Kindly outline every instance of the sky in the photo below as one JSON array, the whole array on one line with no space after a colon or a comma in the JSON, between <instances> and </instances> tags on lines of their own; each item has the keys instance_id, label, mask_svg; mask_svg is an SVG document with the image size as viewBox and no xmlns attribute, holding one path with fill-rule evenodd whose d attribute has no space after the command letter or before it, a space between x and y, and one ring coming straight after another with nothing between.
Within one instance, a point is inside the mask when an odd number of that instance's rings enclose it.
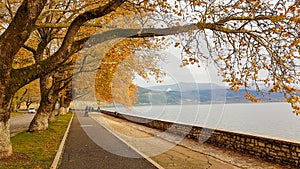
<instances>
[{"instance_id":1,"label":"sky","mask_svg":"<svg viewBox=\"0 0 300 169\"><path fill-rule=\"evenodd\" d=\"M219 85L224 85L221 78L217 76L217 72L216 68L212 65L208 66L204 64L201 65L200 68L196 65L190 65L182 67L180 67L181 60L180 59L180 49L176 49L172 48L163 52L164 55L166 55L166 63L162 62L163 71L167 72L166 73L166 77L164 78L162 83L156 83L155 79L153 78L150 79L150 83L138 76L134 81L134 85L135 84L142 87L146 87L160 85L165 85L178 83L182 82L197 83L215 83Z\"/></svg>"}]
</instances>

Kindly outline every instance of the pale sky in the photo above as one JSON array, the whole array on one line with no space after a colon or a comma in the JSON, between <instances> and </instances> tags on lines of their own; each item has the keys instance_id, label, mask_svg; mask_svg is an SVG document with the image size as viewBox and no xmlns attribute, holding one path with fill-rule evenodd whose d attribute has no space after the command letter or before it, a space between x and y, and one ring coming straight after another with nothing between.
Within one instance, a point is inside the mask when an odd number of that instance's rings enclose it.
<instances>
[{"instance_id":1,"label":"pale sky","mask_svg":"<svg viewBox=\"0 0 300 169\"><path fill-rule=\"evenodd\" d=\"M189 65L184 67L180 67L181 60L180 59L180 49L171 49L169 50L164 52L167 58L166 63L162 63L162 64L167 75L166 76L163 83L156 83L155 79L151 79L149 83L148 83L143 79L139 77L137 77L134 81L135 84L139 86L146 87L158 85L164 85L173 84L181 82L207 83L215 83L219 85L224 85L221 78L217 76L217 71L215 67L211 65L207 67L207 66L203 64L200 68L196 65Z\"/></svg>"}]
</instances>

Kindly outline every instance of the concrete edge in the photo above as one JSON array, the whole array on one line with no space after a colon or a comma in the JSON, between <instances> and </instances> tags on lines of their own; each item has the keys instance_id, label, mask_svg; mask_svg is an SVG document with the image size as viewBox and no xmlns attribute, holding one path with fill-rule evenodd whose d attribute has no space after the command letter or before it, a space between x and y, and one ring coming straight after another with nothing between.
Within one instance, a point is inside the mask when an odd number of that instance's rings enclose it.
<instances>
[{"instance_id":1,"label":"concrete edge","mask_svg":"<svg viewBox=\"0 0 300 169\"><path fill-rule=\"evenodd\" d=\"M135 151L144 158L152 164L159 169L165 169L162 166L147 156L143 153L138 150L134 147L128 143L118 135L117 134L107 127L103 125L102 126L116 137L123 142L128 146ZM93 115L88 116L90 117L94 120L98 122L100 125L101 123L100 121L93 117Z\"/></svg>"},{"instance_id":2,"label":"concrete edge","mask_svg":"<svg viewBox=\"0 0 300 169\"><path fill-rule=\"evenodd\" d=\"M64 135L62 139L58 150L51 166L50 165L50 169L56 169L58 166L61 156L63 152L64 146L69 132L72 121L73 121L74 113L72 113L72 116L69 122L68 126Z\"/></svg>"}]
</instances>

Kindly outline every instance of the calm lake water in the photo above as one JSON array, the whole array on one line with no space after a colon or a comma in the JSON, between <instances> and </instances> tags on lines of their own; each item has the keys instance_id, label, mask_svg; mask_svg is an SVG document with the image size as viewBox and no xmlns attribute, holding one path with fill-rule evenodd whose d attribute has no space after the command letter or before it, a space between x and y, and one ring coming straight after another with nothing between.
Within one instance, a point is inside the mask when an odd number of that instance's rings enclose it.
<instances>
[{"instance_id":1,"label":"calm lake water","mask_svg":"<svg viewBox=\"0 0 300 169\"><path fill-rule=\"evenodd\" d=\"M195 105L163 105L142 106L132 107L130 110L123 107L109 107L103 109L120 112L131 115L180 123L216 129L228 130L237 132L263 136L279 139L290 140L296 142L300 142L300 117L292 113L292 110L289 104L280 102L274 103L262 103L228 104Z\"/></svg>"}]
</instances>

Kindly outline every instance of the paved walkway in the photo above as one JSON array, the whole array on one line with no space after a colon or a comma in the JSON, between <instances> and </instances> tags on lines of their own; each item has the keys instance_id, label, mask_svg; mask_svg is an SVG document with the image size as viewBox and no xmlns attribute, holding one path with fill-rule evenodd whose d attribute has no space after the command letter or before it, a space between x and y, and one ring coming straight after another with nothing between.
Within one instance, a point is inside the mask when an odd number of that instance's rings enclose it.
<instances>
[{"instance_id":1,"label":"paved walkway","mask_svg":"<svg viewBox=\"0 0 300 169\"><path fill-rule=\"evenodd\" d=\"M84 117L84 113L77 113L74 117L65 146L64 153L63 151L61 163L59 167L61 169L155 169L156 167L132 149L104 128L98 123L94 120L89 117ZM132 157L140 157L138 158L130 158Z\"/></svg>"},{"instance_id":2,"label":"paved walkway","mask_svg":"<svg viewBox=\"0 0 300 169\"><path fill-rule=\"evenodd\" d=\"M29 125L33 118L35 114L31 114L25 113L21 115L17 115L10 118L10 126L11 136L13 136L18 133L20 132L28 129Z\"/></svg>"}]
</instances>

